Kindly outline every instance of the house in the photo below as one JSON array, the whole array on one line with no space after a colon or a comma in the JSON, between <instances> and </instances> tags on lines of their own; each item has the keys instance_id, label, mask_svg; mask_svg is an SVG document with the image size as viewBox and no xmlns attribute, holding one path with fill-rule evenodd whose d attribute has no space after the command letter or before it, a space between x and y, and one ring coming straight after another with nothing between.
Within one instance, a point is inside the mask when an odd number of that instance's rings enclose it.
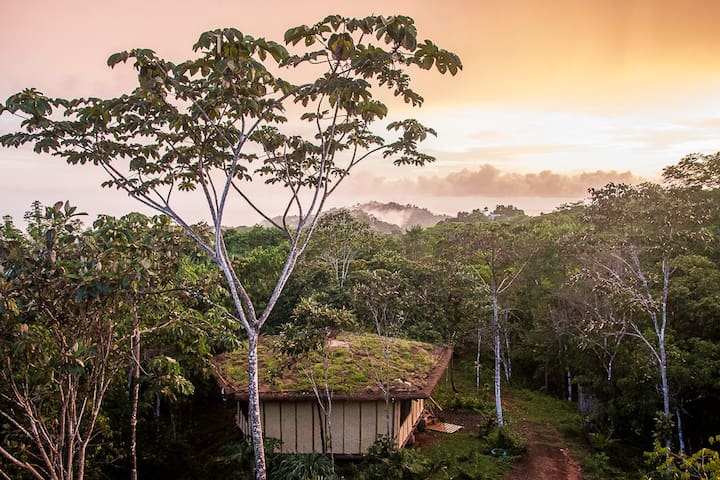
<instances>
[{"instance_id":1,"label":"house","mask_svg":"<svg viewBox=\"0 0 720 480\"><path fill-rule=\"evenodd\" d=\"M281 357L279 337L263 337L259 349L261 421L264 429L264 435L281 441L280 451L284 453L329 453L352 456L363 454L380 435L390 435L401 449L409 442L425 408L425 402L448 366L452 355L452 349L419 342L367 334L340 333L326 340L325 347L289 361ZM249 434L247 414L248 387L246 349L216 357L215 364L216 379L227 397L237 402L236 423L245 434Z\"/></svg>"}]
</instances>

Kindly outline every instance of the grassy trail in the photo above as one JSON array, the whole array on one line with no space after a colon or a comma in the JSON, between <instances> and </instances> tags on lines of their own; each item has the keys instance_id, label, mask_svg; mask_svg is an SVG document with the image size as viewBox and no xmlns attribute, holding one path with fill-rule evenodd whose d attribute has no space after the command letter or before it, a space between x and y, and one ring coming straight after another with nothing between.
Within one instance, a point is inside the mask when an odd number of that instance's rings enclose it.
<instances>
[{"instance_id":1,"label":"grassy trail","mask_svg":"<svg viewBox=\"0 0 720 480\"><path fill-rule=\"evenodd\" d=\"M581 480L582 476L580 464L572 455L572 445L545 416L550 414L556 420L560 418L557 413L555 404L551 411L539 413L535 411L538 405L536 399L532 401L526 398L521 394L508 389L505 393L504 407L511 412L526 443L526 452L518 464L505 475L505 480L525 480L529 479L548 480Z\"/></svg>"}]
</instances>

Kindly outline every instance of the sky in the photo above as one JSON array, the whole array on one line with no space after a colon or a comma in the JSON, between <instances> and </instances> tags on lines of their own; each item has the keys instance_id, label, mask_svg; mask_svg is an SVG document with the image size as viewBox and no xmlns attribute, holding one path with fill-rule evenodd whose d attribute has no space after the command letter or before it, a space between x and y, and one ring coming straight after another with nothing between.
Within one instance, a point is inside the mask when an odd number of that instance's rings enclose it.
<instances>
[{"instance_id":1,"label":"sky","mask_svg":"<svg viewBox=\"0 0 720 480\"><path fill-rule=\"evenodd\" d=\"M133 88L134 74L131 68L108 69L105 62L110 53L136 47L153 48L160 56L179 62L192 56L191 46L202 31L233 26L248 34L281 41L285 29L302 24L311 24L334 12L349 16L405 14L415 18L418 35L460 55L465 68L456 77L422 74L414 77L415 87L426 98L423 108L410 112L402 105L393 105L389 115L398 119L412 115L437 130L439 136L425 144L424 150L438 159L422 169L390 166L380 157L361 165L331 200L330 206L348 206L372 200L413 204L446 214L511 203L532 214L551 211L561 204L584 199L588 187L600 187L609 182L659 181L662 169L692 152L715 153L720 125L720 39L715 23L720 16L720 2L713 0L367 0L360 2L207 0L200 2L161 0L88 1L0 0L0 66L0 101L30 85L51 96L115 96ZM119 215L134 210L143 210L123 193L100 188L103 173L90 167L67 166L57 159L35 155L29 150L0 150L0 213L19 219L34 199L48 204L67 199L92 216L101 213ZM256 184L254 192L272 215L282 213L273 193ZM229 224L251 224L258 220L248 209L239 206L230 212ZM192 198L178 199L194 221L204 215ZM13 130L16 126L7 115L0 117L0 134Z\"/></svg>"}]
</instances>

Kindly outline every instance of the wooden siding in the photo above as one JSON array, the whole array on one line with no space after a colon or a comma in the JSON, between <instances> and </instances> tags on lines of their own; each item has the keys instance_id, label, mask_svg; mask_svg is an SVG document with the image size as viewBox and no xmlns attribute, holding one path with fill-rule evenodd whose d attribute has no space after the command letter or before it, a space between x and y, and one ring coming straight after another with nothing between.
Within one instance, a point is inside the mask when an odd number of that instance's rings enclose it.
<instances>
[{"instance_id":1,"label":"wooden siding","mask_svg":"<svg viewBox=\"0 0 720 480\"><path fill-rule=\"evenodd\" d=\"M322 436L326 431L325 417L320 414L316 401L261 401L261 419L266 437L279 439L282 443L279 452L286 453L308 453L325 451ZM384 400L364 401L345 400L332 402L332 434L333 450L335 454L356 455L363 454L376 439L387 432ZM397 400L389 404L391 424L390 434L395 437L396 444L400 447L404 446L411 437L424 406L422 398L414 400ZM237 424L245 434L249 434L247 418L242 410L238 406ZM401 422L401 402L411 402L410 411L406 418Z\"/></svg>"},{"instance_id":2,"label":"wooden siding","mask_svg":"<svg viewBox=\"0 0 720 480\"><path fill-rule=\"evenodd\" d=\"M424 409L424 399L415 399L411 400L405 400L411 402L409 413L398 430L398 434L396 436L396 442L399 448L403 448L408 442L412 436L416 425L419 420ZM401 409L396 407L396 411L399 413Z\"/></svg>"},{"instance_id":3,"label":"wooden siding","mask_svg":"<svg viewBox=\"0 0 720 480\"><path fill-rule=\"evenodd\" d=\"M344 423L343 446L343 451L361 452L365 451L361 447L361 441L363 425L360 413L360 402L345 402L343 412Z\"/></svg>"},{"instance_id":4,"label":"wooden siding","mask_svg":"<svg viewBox=\"0 0 720 480\"><path fill-rule=\"evenodd\" d=\"M281 413L281 402L261 402L261 414L264 437L274 438L282 440L282 434L281 427L283 420ZM289 417L287 421L291 420Z\"/></svg>"},{"instance_id":5,"label":"wooden siding","mask_svg":"<svg viewBox=\"0 0 720 480\"><path fill-rule=\"evenodd\" d=\"M247 417L245 413L241 407L241 402L236 402L236 407L235 424L245 435L249 435L250 430L249 427L249 422Z\"/></svg>"},{"instance_id":6,"label":"wooden siding","mask_svg":"<svg viewBox=\"0 0 720 480\"><path fill-rule=\"evenodd\" d=\"M378 434L378 423L380 420L378 417L378 402L361 402L359 415L360 431L360 451L364 452L376 441Z\"/></svg>"},{"instance_id":7,"label":"wooden siding","mask_svg":"<svg viewBox=\"0 0 720 480\"><path fill-rule=\"evenodd\" d=\"M297 402L285 402L279 404L281 411L281 424L280 428L281 438L283 442L283 450L287 453L297 453L297 424L298 420L297 409Z\"/></svg>"},{"instance_id":8,"label":"wooden siding","mask_svg":"<svg viewBox=\"0 0 720 480\"><path fill-rule=\"evenodd\" d=\"M294 446L296 452L313 452L316 437L315 404L308 402L294 402L296 406L296 442ZM319 441L319 431L317 437Z\"/></svg>"}]
</instances>

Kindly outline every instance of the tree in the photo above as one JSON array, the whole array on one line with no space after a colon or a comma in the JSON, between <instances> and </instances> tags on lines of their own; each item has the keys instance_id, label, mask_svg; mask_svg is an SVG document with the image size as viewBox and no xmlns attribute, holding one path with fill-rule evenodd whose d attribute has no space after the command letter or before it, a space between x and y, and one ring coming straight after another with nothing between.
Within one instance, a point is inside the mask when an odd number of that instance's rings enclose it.
<instances>
[{"instance_id":1,"label":"tree","mask_svg":"<svg viewBox=\"0 0 720 480\"><path fill-rule=\"evenodd\" d=\"M355 286L354 291L359 309L369 317L380 340L383 350L383 363L374 368L378 386L383 393L385 402L386 434L390 436L392 427L390 412L390 392L391 380L390 376L394 342L392 337L400 336L404 319L405 296L402 291L403 282L398 272L392 272L385 270L377 270L370 273L364 281Z\"/></svg>"},{"instance_id":2,"label":"tree","mask_svg":"<svg viewBox=\"0 0 720 480\"><path fill-rule=\"evenodd\" d=\"M720 435L709 438L708 442L711 446L702 448L692 455L676 454L666 448L661 447L659 442L655 442L653 452L646 452L646 462L656 468L644 476L642 480L665 479L710 480L717 479L720 474L720 455L716 449L716 445L720 442Z\"/></svg>"},{"instance_id":3,"label":"tree","mask_svg":"<svg viewBox=\"0 0 720 480\"><path fill-rule=\"evenodd\" d=\"M193 279L187 273L187 259L198 253L193 242L188 238L164 216L148 217L134 212L119 219L102 215L93 224L93 231L105 265L104 270L115 279L128 310L129 321L117 326L116 331L124 333L122 340L129 340L128 357L131 365L130 398L130 420L129 447L131 480L138 479L138 441L137 436L141 383L149 384L149 390L163 391L172 396L177 391L190 395L194 390L192 383L180 373L180 366L167 346L163 345L157 358L146 359L143 366L143 355L141 349L141 339L180 323L193 325L189 318L198 316L189 305L195 303L198 289ZM147 375L151 372L157 373L149 383ZM150 365L162 368L162 373L158 373L158 368L152 369Z\"/></svg>"},{"instance_id":4,"label":"tree","mask_svg":"<svg viewBox=\"0 0 720 480\"><path fill-rule=\"evenodd\" d=\"M589 219L595 227L594 234L599 243L594 245L585 274L593 279L595 287L613 298L620 308L628 309L634 314L619 316L613 320L624 320L616 327L638 339L646 346L658 369L662 402L662 410L659 422L666 449L670 449L672 428L671 397L668 375L669 294L674 260L693 242L709 240L704 221L709 211L697 203L692 191L685 189L665 189L655 184L645 184L635 187L611 184L602 189L591 191L592 201L589 211Z\"/></svg>"},{"instance_id":5,"label":"tree","mask_svg":"<svg viewBox=\"0 0 720 480\"><path fill-rule=\"evenodd\" d=\"M666 167L663 171L663 176L664 180L672 185L699 188L717 189L720 185L720 152L707 155L695 153L684 156L677 164Z\"/></svg>"},{"instance_id":6,"label":"tree","mask_svg":"<svg viewBox=\"0 0 720 480\"><path fill-rule=\"evenodd\" d=\"M0 368L0 415L13 429L0 449L0 456L15 467L38 479L68 480L84 478L90 443L97 436L103 401L115 372L123 363L117 350L118 336L114 319L125 314L117 283L111 274L113 261L106 261L91 232L83 232L75 219L79 215L74 207L58 202L33 223L28 230L37 234L22 238L15 232L2 231L0 235L0 314L4 330L0 336L0 350L3 362ZM3 478L10 478L1 464Z\"/></svg>"},{"instance_id":7,"label":"tree","mask_svg":"<svg viewBox=\"0 0 720 480\"><path fill-rule=\"evenodd\" d=\"M502 359L501 338L502 330L500 322L501 312L500 297L511 288L525 267L532 254L523 253L521 237L507 224L491 222L460 225L454 232L453 244L459 261L464 265L467 277L479 293L489 296L491 305L490 329L493 337L494 363L494 385L497 423L500 428L504 425L501 397L501 371ZM478 330L482 327L478 317Z\"/></svg>"},{"instance_id":8,"label":"tree","mask_svg":"<svg viewBox=\"0 0 720 480\"><path fill-rule=\"evenodd\" d=\"M411 119L391 122L386 127L399 135L389 142L372 131L371 126L388 115L388 106L373 97L373 91L383 87L412 106L420 106L424 99L410 87L409 67L455 74L462 68L459 58L428 40L419 43L413 19L405 16L350 18L332 15L314 25L288 29L284 43L303 50L294 55L277 42L246 35L234 28L204 32L194 46L200 57L177 64L164 60L147 48L116 53L107 60L111 67L132 60L140 85L131 93L109 99L85 98L69 100L48 97L31 88L10 97L1 110L20 116L23 131L0 136L0 144L12 148L31 143L36 151L54 154L73 164L93 164L101 167L109 176L104 185L126 191L130 197L175 221L220 268L233 301L235 321L244 328L249 344L249 418L254 442L256 478L266 478L266 469L258 395L257 346L262 329L309 240L327 200L356 165L375 153L394 160L394 164L420 166L434 159L418 151L418 143L436 132ZM226 248L222 219L234 200L247 203L266 220L286 234L289 244L287 256L274 288L262 310L257 310L247 291L247 280L239 277ZM212 238L206 240L173 205L176 191L197 191L208 208ZM250 196L246 183L255 178L284 187L287 195L281 220L275 222ZM307 83L293 84L272 73L287 68L312 77ZM314 132L303 137L297 122L288 121L291 114ZM297 215L297 225L287 222L291 214ZM56 109L65 119L52 116Z\"/></svg>"},{"instance_id":9,"label":"tree","mask_svg":"<svg viewBox=\"0 0 720 480\"><path fill-rule=\"evenodd\" d=\"M343 291L352 263L358 255L373 239L375 235L368 224L357 219L347 210L343 209L327 213L319 220L313 241L309 246L332 273L339 289Z\"/></svg>"},{"instance_id":10,"label":"tree","mask_svg":"<svg viewBox=\"0 0 720 480\"><path fill-rule=\"evenodd\" d=\"M317 298L311 296L300 300L293 312L294 323L287 323L282 326L279 343L281 352L286 358L282 368L288 367L292 364L301 364L300 368L310 383L323 419L322 438L323 453L330 453L330 472L334 474L335 461L332 431L333 413L333 399L334 391L329 379L330 374L329 369L330 364L328 342L337 330L350 330L356 328L356 320L350 311L343 309L339 309L320 303ZM316 351L322 358L322 380L318 379L311 365L307 367L299 362L302 356L309 354Z\"/></svg>"},{"instance_id":11,"label":"tree","mask_svg":"<svg viewBox=\"0 0 720 480\"><path fill-rule=\"evenodd\" d=\"M495 220L512 221L520 219L526 216L524 211L512 205L504 205L496 205L496 208L490 213L490 217Z\"/></svg>"}]
</instances>

